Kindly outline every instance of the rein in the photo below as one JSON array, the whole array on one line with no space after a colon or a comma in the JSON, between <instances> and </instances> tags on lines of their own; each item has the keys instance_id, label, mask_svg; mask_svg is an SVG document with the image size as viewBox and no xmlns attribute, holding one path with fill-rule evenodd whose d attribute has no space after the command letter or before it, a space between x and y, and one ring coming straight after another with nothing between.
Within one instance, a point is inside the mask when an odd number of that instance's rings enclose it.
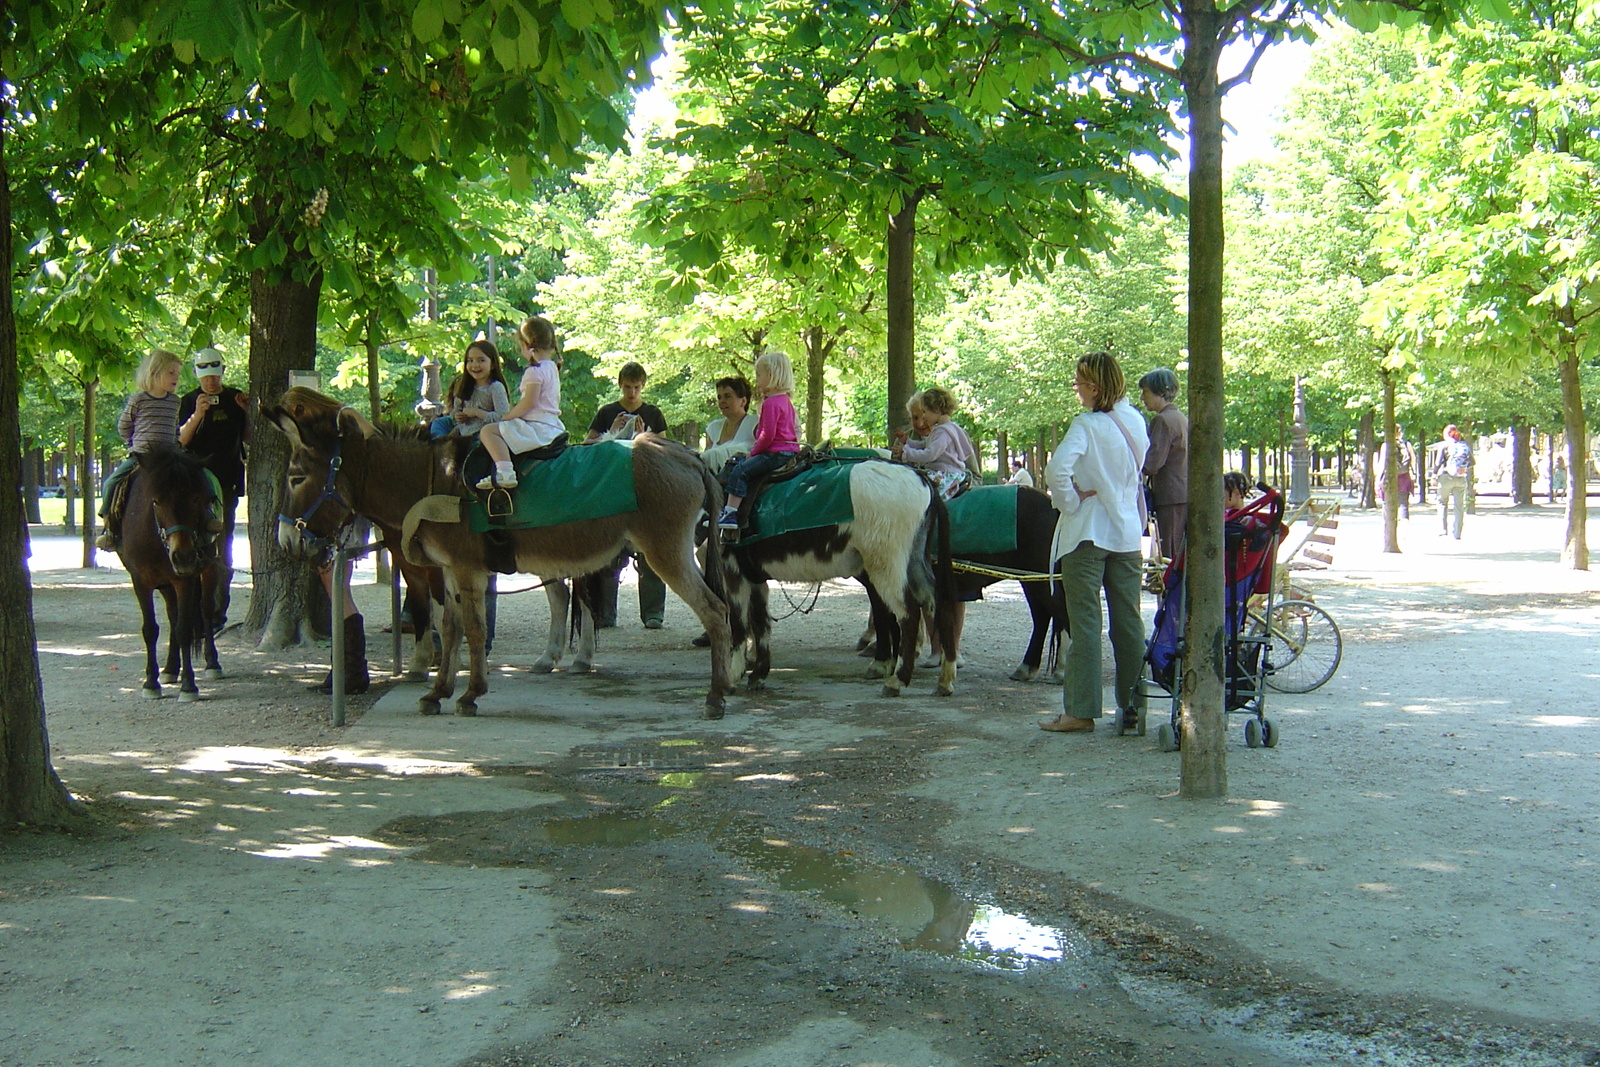
<instances>
[{"instance_id":1,"label":"rein","mask_svg":"<svg viewBox=\"0 0 1600 1067\"><path fill-rule=\"evenodd\" d=\"M791 609L783 616L771 616L769 611L769 618L775 622L790 618L797 614L808 615L814 610L820 596L821 582L812 583L808 603L805 594L801 594L801 602L797 603L790 595L785 584L780 582L776 585Z\"/></svg>"}]
</instances>

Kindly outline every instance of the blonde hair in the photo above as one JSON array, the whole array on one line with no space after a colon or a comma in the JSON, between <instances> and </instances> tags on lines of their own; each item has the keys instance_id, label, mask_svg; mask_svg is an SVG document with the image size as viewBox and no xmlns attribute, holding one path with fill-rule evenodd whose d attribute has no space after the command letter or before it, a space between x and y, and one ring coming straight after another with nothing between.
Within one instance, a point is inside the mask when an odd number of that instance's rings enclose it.
<instances>
[{"instance_id":1,"label":"blonde hair","mask_svg":"<svg viewBox=\"0 0 1600 1067\"><path fill-rule=\"evenodd\" d=\"M781 351L767 349L755 361L754 370L758 371L764 366L768 372L768 392L773 394L793 392L795 386L794 373L788 357Z\"/></svg>"},{"instance_id":2,"label":"blonde hair","mask_svg":"<svg viewBox=\"0 0 1600 1067\"><path fill-rule=\"evenodd\" d=\"M517 331L518 339L531 350L538 351L553 350L557 347L554 326L542 316L530 316L520 325Z\"/></svg>"},{"instance_id":3,"label":"blonde hair","mask_svg":"<svg viewBox=\"0 0 1600 1067\"><path fill-rule=\"evenodd\" d=\"M182 360L173 353L164 349L156 348L151 351L140 364L136 376L136 384L138 389L145 392L151 392L158 379L171 367L182 367Z\"/></svg>"},{"instance_id":4,"label":"blonde hair","mask_svg":"<svg viewBox=\"0 0 1600 1067\"><path fill-rule=\"evenodd\" d=\"M907 407L919 406L926 411L945 416L952 416L957 409L956 398L944 387L933 386L915 393L908 402Z\"/></svg>"},{"instance_id":5,"label":"blonde hair","mask_svg":"<svg viewBox=\"0 0 1600 1067\"><path fill-rule=\"evenodd\" d=\"M1078 360L1076 372L1096 388L1096 396L1093 410L1101 412L1110 412L1115 404L1126 396L1126 379L1116 359L1107 352L1090 352Z\"/></svg>"}]
</instances>

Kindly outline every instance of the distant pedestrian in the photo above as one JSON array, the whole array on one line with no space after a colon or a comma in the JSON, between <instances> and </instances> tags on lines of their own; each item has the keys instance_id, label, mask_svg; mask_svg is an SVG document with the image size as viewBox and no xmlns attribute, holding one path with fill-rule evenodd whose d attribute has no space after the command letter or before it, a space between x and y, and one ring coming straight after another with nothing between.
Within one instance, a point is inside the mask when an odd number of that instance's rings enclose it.
<instances>
[{"instance_id":1,"label":"distant pedestrian","mask_svg":"<svg viewBox=\"0 0 1600 1067\"><path fill-rule=\"evenodd\" d=\"M1441 525L1440 536L1461 537L1466 497L1474 465L1473 449L1455 425L1445 426L1435 468ZM1450 511L1454 501L1454 518L1452 523Z\"/></svg>"},{"instance_id":2,"label":"distant pedestrian","mask_svg":"<svg viewBox=\"0 0 1600 1067\"><path fill-rule=\"evenodd\" d=\"M1030 487L1036 485L1033 477L1021 459L1012 459L1011 464L1012 473L1007 484Z\"/></svg>"},{"instance_id":3,"label":"distant pedestrian","mask_svg":"<svg viewBox=\"0 0 1600 1067\"><path fill-rule=\"evenodd\" d=\"M1147 481L1150 510L1156 520L1159 548L1153 555L1171 558L1176 555L1186 527L1187 513L1187 455L1189 422L1185 413L1173 403L1180 387L1176 373L1166 367L1158 367L1146 373L1139 381L1142 405L1152 414L1148 429L1149 447L1142 465L1142 471Z\"/></svg>"}]
</instances>

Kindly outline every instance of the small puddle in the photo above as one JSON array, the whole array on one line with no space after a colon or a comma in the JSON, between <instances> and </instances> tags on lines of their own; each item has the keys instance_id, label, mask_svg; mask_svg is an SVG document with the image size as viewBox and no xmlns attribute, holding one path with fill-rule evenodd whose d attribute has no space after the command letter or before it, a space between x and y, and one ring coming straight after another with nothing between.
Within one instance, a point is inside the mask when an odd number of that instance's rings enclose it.
<instances>
[{"instance_id":1,"label":"small puddle","mask_svg":"<svg viewBox=\"0 0 1600 1067\"><path fill-rule=\"evenodd\" d=\"M902 948L933 953L1000 970L1021 971L1039 964L1078 961L1088 965L1092 946L1079 932L1037 924L1023 916L974 899L909 867L871 863L846 853L830 852L763 835L755 828L727 822L704 828L713 845L772 877L780 889L788 892L811 893L857 914L890 925ZM609 812L577 818L550 819L541 824L549 841L560 845L596 847L640 845L692 832L696 827L648 814Z\"/></svg>"}]
</instances>

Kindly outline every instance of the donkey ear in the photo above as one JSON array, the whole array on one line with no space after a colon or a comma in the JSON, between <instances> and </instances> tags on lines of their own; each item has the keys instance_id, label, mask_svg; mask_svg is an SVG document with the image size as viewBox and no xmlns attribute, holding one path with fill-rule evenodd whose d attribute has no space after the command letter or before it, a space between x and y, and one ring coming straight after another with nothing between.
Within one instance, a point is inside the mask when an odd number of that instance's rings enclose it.
<instances>
[{"instance_id":1,"label":"donkey ear","mask_svg":"<svg viewBox=\"0 0 1600 1067\"><path fill-rule=\"evenodd\" d=\"M345 407L340 412L339 419L341 434L352 428L357 430L364 439L369 438L378 433L377 428L366 418L353 408Z\"/></svg>"},{"instance_id":2,"label":"donkey ear","mask_svg":"<svg viewBox=\"0 0 1600 1067\"><path fill-rule=\"evenodd\" d=\"M262 414L288 437L293 447L298 448L303 444L299 426L291 414L281 406L274 405L263 409Z\"/></svg>"}]
</instances>

